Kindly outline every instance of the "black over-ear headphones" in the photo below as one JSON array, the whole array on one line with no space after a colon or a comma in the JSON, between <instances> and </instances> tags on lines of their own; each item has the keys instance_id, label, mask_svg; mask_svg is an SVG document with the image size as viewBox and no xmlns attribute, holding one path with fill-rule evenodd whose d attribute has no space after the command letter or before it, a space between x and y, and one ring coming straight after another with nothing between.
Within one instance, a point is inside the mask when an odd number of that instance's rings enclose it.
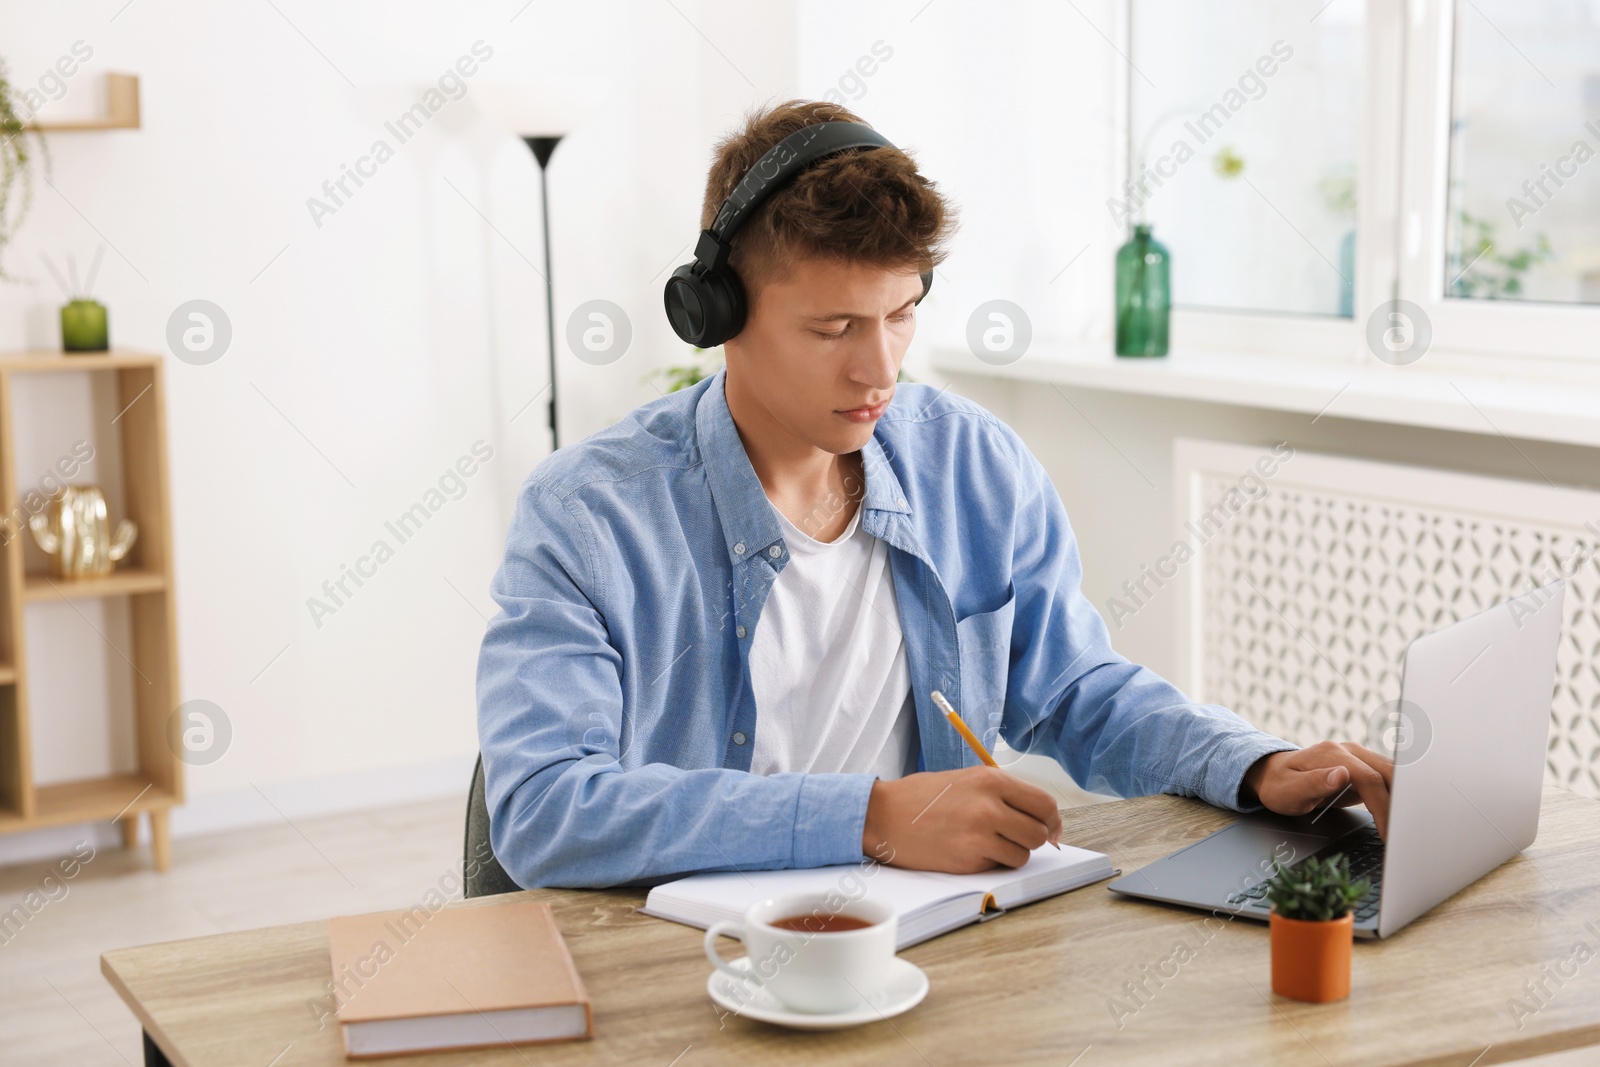
<instances>
[{"instance_id":1,"label":"black over-ear headphones","mask_svg":"<svg viewBox=\"0 0 1600 1067\"><path fill-rule=\"evenodd\" d=\"M739 333L745 322L747 307L744 287L728 263L733 235L767 197L802 170L827 155L854 148L895 147L886 139L866 125L840 121L827 121L806 126L780 141L748 170L719 209L710 228L700 233L693 262L677 267L664 285L665 310L678 337L700 348L713 348ZM921 274L924 298L932 284L932 271Z\"/></svg>"}]
</instances>

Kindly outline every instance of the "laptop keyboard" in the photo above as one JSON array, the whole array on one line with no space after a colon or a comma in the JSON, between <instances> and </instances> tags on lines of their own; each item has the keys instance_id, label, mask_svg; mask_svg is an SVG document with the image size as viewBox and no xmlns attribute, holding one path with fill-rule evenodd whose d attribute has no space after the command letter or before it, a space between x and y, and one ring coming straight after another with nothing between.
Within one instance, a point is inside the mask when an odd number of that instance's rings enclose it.
<instances>
[{"instance_id":1,"label":"laptop keyboard","mask_svg":"<svg viewBox=\"0 0 1600 1067\"><path fill-rule=\"evenodd\" d=\"M1368 891L1354 906L1355 920L1359 925L1378 913L1383 868L1384 846L1376 828L1370 824L1319 851L1316 859L1342 851L1348 858L1352 882L1363 877L1371 879ZM1227 904L1264 912L1270 911L1271 903L1267 898L1268 881L1263 879L1240 891L1231 894L1227 899ZM1291 864L1290 869L1298 868L1301 863Z\"/></svg>"}]
</instances>

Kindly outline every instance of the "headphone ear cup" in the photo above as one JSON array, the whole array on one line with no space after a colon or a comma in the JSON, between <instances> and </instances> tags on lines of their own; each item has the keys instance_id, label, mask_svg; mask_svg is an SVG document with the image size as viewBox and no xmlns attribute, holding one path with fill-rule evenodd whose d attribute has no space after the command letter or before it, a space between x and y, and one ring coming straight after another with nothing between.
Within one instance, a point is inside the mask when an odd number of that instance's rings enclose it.
<instances>
[{"instance_id":1,"label":"headphone ear cup","mask_svg":"<svg viewBox=\"0 0 1600 1067\"><path fill-rule=\"evenodd\" d=\"M670 323L678 337L685 342L698 345L705 331L706 317L706 301L699 275L693 272L693 264L685 264L676 268L665 283L663 295L665 309Z\"/></svg>"},{"instance_id":2,"label":"headphone ear cup","mask_svg":"<svg viewBox=\"0 0 1600 1067\"><path fill-rule=\"evenodd\" d=\"M712 348L735 336L743 327L746 314L745 297L741 283L730 271L712 271L696 272L693 264L685 264L675 269L665 285L664 302L669 320L680 339L701 348Z\"/></svg>"},{"instance_id":3,"label":"headphone ear cup","mask_svg":"<svg viewBox=\"0 0 1600 1067\"><path fill-rule=\"evenodd\" d=\"M703 348L714 347L737 335L745 325L747 309L744 290L738 277L731 271L709 271L701 279L708 310L705 329L697 346Z\"/></svg>"}]
</instances>

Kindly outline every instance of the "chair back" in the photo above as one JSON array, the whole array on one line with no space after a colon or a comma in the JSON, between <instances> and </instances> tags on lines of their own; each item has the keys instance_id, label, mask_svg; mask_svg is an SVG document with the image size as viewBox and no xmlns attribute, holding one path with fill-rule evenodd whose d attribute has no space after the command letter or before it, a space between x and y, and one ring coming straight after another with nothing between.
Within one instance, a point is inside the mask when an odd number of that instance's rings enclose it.
<instances>
[{"instance_id":1,"label":"chair back","mask_svg":"<svg viewBox=\"0 0 1600 1067\"><path fill-rule=\"evenodd\" d=\"M490 839L490 826L487 808L482 758L480 754L475 766L469 794L466 816L463 875L466 897L488 896L520 891L522 887L512 880L495 857Z\"/></svg>"}]
</instances>

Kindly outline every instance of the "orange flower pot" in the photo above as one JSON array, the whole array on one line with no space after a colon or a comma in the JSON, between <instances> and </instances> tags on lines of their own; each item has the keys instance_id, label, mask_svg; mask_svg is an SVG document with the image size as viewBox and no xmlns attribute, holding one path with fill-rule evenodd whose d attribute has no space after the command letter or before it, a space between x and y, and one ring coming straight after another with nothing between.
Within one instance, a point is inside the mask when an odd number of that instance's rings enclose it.
<instances>
[{"instance_id":1,"label":"orange flower pot","mask_svg":"<svg viewBox=\"0 0 1600 1067\"><path fill-rule=\"evenodd\" d=\"M1325 921L1300 920L1282 917L1275 908L1269 913L1272 991L1282 996L1306 1002L1319 1003L1343 999L1349 995L1353 938L1353 912L1348 911L1340 919Z\"/></svg>"}]
</instances>

